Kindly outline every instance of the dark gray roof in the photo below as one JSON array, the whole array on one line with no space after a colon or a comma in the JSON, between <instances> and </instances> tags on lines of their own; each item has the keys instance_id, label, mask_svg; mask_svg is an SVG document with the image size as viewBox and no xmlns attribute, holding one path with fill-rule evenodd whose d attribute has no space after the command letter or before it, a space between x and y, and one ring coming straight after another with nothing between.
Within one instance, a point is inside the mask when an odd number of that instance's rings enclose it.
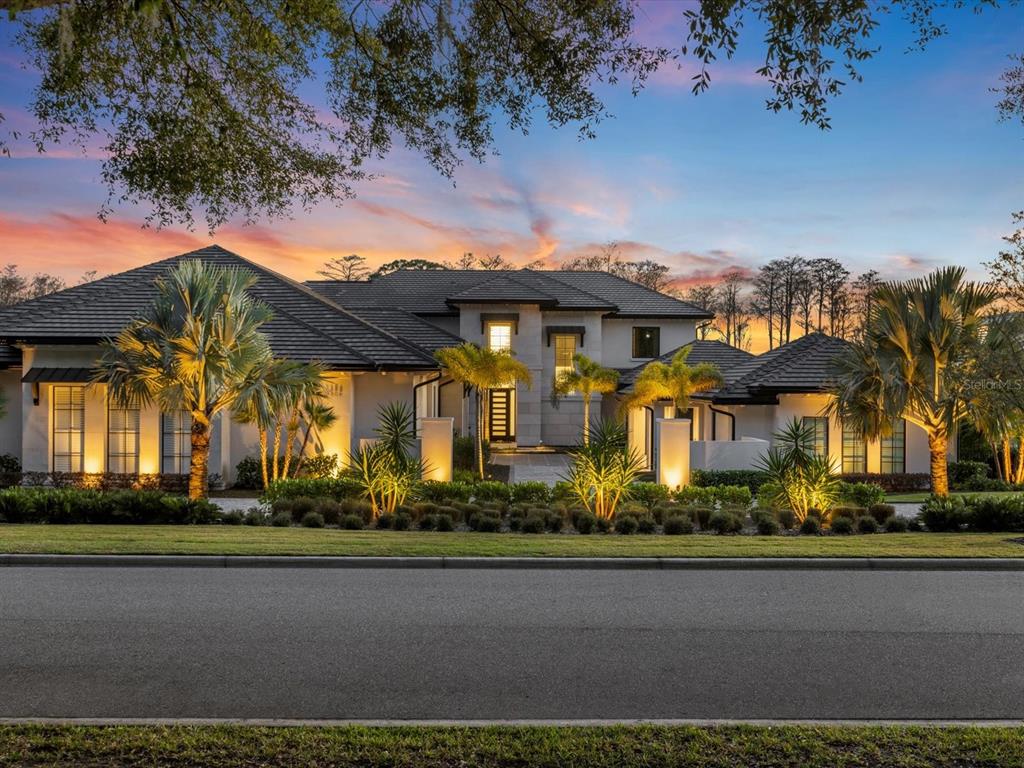
<instances>
[{"instance_id":1,"label":"dark gray roof","mask_svg":"<svg viewBox=\"0 0 1024 768\"><path fill-rule=\"evenodd\" d=\"M739 374L721 390L703 395L717 403L775 402L778 394L793 393L814 393L828 391L832 385L834 360L847 348L849 343L842 339L815 332L751 359L736 370Z\"/></svg>"},{"instance_id":2,"label":"dark gray roof","mask_svg":"<svg viewBox=\"0 0 1024 768\"><path fill-rule=\"evenodd\" d=\"M688 359L688 364L711 363L717 366L727 385L739 377L751 361L758 359L750 353L716 340L696 340L660 356L658 360L667 364L682 348L690 348ZM639 374L648 363L623 371L619 381L619 391L629 391Z\"/></svg>"},{"instance_id":3,"label":"dark gray roof","mask_svg":"<svg viewBox=\"0 0 1024 768\"><path fill-rule=\"evenodd\" d=\"M423 315L449 315L455 312L452 305L461 302L537 303L551 309L594 310L624 317L707 319L713 315L696 306L604 272L547 271L523 269L501 272L486 270L402 270L367 281L313 281L307 284L337 303L349 308L365 306L392 306Z\"/></svg>"},{"instance_id":4,"label":"dark gray roof","mask_svg":"<svg viewBox=\"0 0 1024 768\"><path fill-rule=\"evenodd\" d=\"M443 329L409 312L400 309L382 308L358 308L351 311L353 314L377 327L385 330L430 352L446 347L454 346L465 342L462 338Z\"/></svg>"},{"instance_id":5,"label":"dark gray roof","mask_svg":"<svg viewBox=\"0 0 1024 768\"><path fill-rule=\"evenodd\" d=\"M198 259L221 266L243 268L255 273L258 280L250 292L272 308L275 317L263 327L275 354L300 361L318 360L330 368L341 370L430 370L438 368L429 351L360 318L303 285L215 245L12 306L0 312L0 345L22 341L41 343L80 343L114 336L127 324L141 315L154 299L156 292L154 280L183 260Z\"/></svg>"}]
</instances>

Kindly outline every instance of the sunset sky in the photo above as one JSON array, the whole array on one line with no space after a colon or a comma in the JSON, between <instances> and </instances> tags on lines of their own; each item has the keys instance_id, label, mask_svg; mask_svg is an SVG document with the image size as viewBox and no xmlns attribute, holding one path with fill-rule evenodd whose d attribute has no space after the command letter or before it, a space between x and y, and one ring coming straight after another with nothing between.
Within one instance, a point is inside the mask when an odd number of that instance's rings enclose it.
<instances>
[{"instance_id":1,"label":"sunset sky","mask_svg":"<svg viewBox=\"0 0 1024 768\"><path fill-rule=\"evenodd\" d=\"M749 28L739 60L712 67L712 91L697 97L690 93L692 71L666 67L636 99L624 88L602 91L615 118L600 125L598 139L581 143L572 127L556 131L539 124L528 137L498 129L499 155L481 165L468 160L451 183L401 147L374 168L383 178L359 186L359 199L251 227L227 226L211 236L204 230L143 230L143 210L124 208L103 224L95 216L106 197L97 161L69 148L40 157L26 141L13 143L13 158L0 158L0 260L72 279L92 268L105 275L215 241L298 279L310 278L326 258L356 252L376 263L400 257L455 258L465 251L503 255L519 262L545 257L550 265L616 239L627 257L656 259L670 266L680 285L710 278L733 266L752 268L772 258L793 255L838 257L856 273L874 267L887 277L906 276L942 263L962 263L981 275L980 264L997 252L1013 211L1024 208L1024 174L1020 173L1024 125L998 122L991 87L1022 39L1024 8L947 15L952 33L923 52L905 52L914 38L899 19L887 18L875 37L882 54L864 66L865 83L852 85L832 107L833 131L803 126L794 114L771 115L763 108L767 90L754 72L762 51L757 30ZM33 127L26 108L38 75L20 68L21 55L12 42L14 24L0 20L0 110L7 118L6 128L24 131ZM684 39L680 5L662 1L644 6L639 33L646 41L678 45Z\"/></svg>"}]
</instances>

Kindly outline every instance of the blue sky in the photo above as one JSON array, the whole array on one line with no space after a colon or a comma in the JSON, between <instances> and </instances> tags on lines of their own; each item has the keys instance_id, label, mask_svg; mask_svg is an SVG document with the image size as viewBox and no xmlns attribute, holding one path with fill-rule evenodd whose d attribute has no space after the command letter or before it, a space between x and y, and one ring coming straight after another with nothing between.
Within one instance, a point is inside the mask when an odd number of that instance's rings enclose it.
<instances>
[{"instance_id":1,"label":"blue sky","mask_svg":"<svg viewBox=\"0 0 1024 768\"><path fill-rule=\"evenodd\" d=\"M856 273L873 267L888 277L904 276L947 263L964 264L982 277L981 263L996 254L1014 211L1024 208L1024 181L1020 163L1024 125L998 122L991 88L1022 38L1024 8L946 14L952 33L921 52L905 53L914 36L899 19L888 17L873 37L882 53L862 67L865 82L851 85L831 107L832 131L801 125L795 113L770 114L763 106L768 91L753 73L762 50L757 29L747 29L738 60L712 68L712 89L699 97L690 93L689 73L665 68L636 99L624 88L602 90L615 117L599 125L598 139L580 142L573 128L554 130L538 123L529 136L497 130L499 154L482 166L467 160L451 183L401 147L375 168L383 178L360 186L358 200L248 227L229 225L212 237L203 230L142 230L142 212L120 208L106 225L94 217L106 197L97 159L81 158L71 149L40 160L24 141L14 144L14 159L0 159L0 242L7 261L72 277L90 268L114 272L215 240L297 278L307 278L329 256L357 252L376 262L398 257L455 258L464 251L500 254L520 262L545 257L551 265L615 239L626 256L663 260L683 284L711 278L734 265L751 269L769 259L793 254L837 257ZM10 21L0 25L0 110L15 129L32 127L25 109L37 76L19 69ZM662 2L645 5L639 33L647 40L679 44L683 36L680 4Z\"/></svg>"}]
</instances>

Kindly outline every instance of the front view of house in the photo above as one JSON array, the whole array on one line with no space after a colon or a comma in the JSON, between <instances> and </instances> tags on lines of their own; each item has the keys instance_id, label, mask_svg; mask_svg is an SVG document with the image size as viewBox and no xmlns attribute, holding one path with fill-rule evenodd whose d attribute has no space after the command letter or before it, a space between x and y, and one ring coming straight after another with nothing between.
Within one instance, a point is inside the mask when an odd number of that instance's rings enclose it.
<instances>
[{"instance_id":1,"label":"front view of house","mask_svg":"<svg viewBox=\"0 0 1024 768\"><path fill-rule=\"evenodd\" d=\"M99 344L146 311L156 294L154 280L186 259L249 270L259 278L251 292L273 310L273 319L263 327L275 355L303 362L318 361L330 372L326 398L339 418L320 435L321 451L343 458L375 433L378 406L395 401L409 402L418 417L451 416L457 434L475 430L473 396L445 375L433 357L436 350L466 342L510 352L530 369L534 384L493 389L486 404L489 442L510 449L569 446L579 442L584 409L579 395L553 400L552 384L578 352L607 367L621 370L620 393L626 393L644 365L690 345L690 362L715 362L727 383L719 390L698 395L686 414L664 406L634 410L626 415L631 444L653 462L656 424L660 418L690 417L694 467L739 468L750 466L778 428L794 416L808 420L818 433L817 449L833 457L844 472L922 472L928 467L927 443L921 430L907 424L879 442L867 443L820 415L827 400L829 362L844 342L815 333L759 357L714 341L696 341L697 325L712 318L698 307L604 272L445 270L404 270L367 281L298 283L214 245L0 310L0 391L6 401L6 413L0 420L0 452L18 456L25 472L48 474L182 475L189 467L190 425L187 413L161 413L154 408L117 408L108 400L104 385L89 384ZM257 430L222 416L214 423L210 470L230 485L238 461L257 452ZM619 396L594 396L592 415L612 418L619 412Z\"/></svg>"}]
</instances>

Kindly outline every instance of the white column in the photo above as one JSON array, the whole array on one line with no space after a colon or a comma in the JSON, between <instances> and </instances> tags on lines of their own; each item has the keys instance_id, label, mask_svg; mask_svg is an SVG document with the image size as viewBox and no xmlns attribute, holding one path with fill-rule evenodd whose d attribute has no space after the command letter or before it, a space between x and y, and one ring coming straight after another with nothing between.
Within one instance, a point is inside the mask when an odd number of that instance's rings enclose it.
<instances>
[{"instance_id":1,"label":"white column","mask_svg":"<svg viewBox=\"0 0 1024 768\"><path fill-rule=\"evenodd\" d=\"M690 431L691 421L687 419L657 419L656 424L656 436L658 447L657 481L673 489L690 484Z\"/></svg>"},{"instance_id":2,"label":"white column","mask_svg":"<svg viewBox=\"0 0 1024 768\"><path fill-rule=\"evenodd\" d=\"M454 419L450 417L429 417L420 420L421 436L421 455L426 468L423 474L423 480L451 481L453 474L453 447Z\"/></svg>"}]
</instances>

